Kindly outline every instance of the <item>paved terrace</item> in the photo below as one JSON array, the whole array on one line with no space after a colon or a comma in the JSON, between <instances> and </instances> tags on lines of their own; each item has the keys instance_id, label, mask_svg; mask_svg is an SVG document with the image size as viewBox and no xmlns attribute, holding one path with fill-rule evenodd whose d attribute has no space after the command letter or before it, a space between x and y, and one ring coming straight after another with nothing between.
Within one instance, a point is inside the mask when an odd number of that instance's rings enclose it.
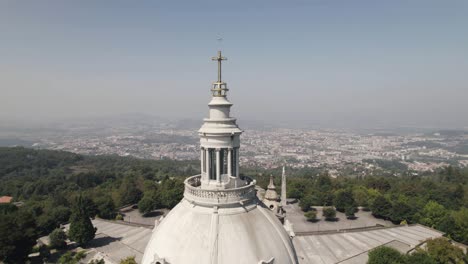
<instances>
[{"instance_id":1,"label":"paved terrace","mask_svg":"<svg viewBox=\"0 0 468 264\"><path fill-rule=\"evenodd\" d=\"M285 206L286 214L286 219L290 221L293 226L293 229L296 234L307 233L319 233L325 231L334 231L346 229L367 228L378 226L395 226L390 221L386 221L382 219L378 219L372 216L371 212L360 211L356 213L356 219L351 220L346 218L345 214L340 212L336 212L337 221L325 221L322 212L323 207L317 206L313 207L317 210L317 218L320 219L316 222L311 222L306 219L303 212L298 205L298 202L293 204L289 204Z\"/></svg>"},{"instance_id":2,"label":"paved terrace","mask_svg":"<svg viewBox=\"0 0 468 264\"><path fill-rule=\"evenodd\" d=\"M97 229L96 236L89 244L89 248L94 248L95 251L99 252L98 256L94 256L94 252L89 252L88 256L98 259L103 258L105 259L106 263L120 263L120 260L129 256L135 256L136 261L140 263L142 259L145 248L151 236L152 230L146 227L144 227L97 219L92 220L92 222Z\"/></svg>"},{"instance_id":3,"label":"paved terrace","mask_svg":"<svg viewBox=\"0 0 468 264\"><path fill-rule=\"evenodd\" d=\"M330 234L298 236L294 237L293 241L299 260L299 264L331 264L335 263L358 264L366 263L368 258L367 254L369 250L382 245L387 245L405 253L428 239L440 237L444 234L438 231L419 225L413 225L411 226L399 226L366 231L337 233Z\"/></svg>"}]
</instances>

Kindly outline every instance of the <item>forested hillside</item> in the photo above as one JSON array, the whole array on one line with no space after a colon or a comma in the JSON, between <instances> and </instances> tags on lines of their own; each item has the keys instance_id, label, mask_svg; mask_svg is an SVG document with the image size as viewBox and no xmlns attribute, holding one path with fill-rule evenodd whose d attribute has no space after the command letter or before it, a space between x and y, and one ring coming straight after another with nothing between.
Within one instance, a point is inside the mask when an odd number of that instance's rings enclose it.
<instances>
[{"instance_id":1,"label":"forested hillside","mask_svg":"<svg viewBox=\"0 0 468 264\"><path fill-rule=\"evenodd\" d=\"M9 239L0 241L0 261L8 255L16 260L28 253L34 242L39 236L48 234L61 224L69 221L71 209L81 194L89 216L112 219L116 217L117 207L129 204L137 203L143 213L159 208L171 208L179 202L183 194L183 181L185 177L199 173L199 161L143 160L129 157L107 156L85 156L66 152L21 148L0 148L0 196L7 195L13 196L15 201L21 201L25 204L18 208L13 205L0 205L0 237ZM351 207L363 206L365 210L371 210L376 217L388 219L396 223L420 223L444 231L453 239L459 242L468 243L468 169L448 167L438 171L415 176L408 173L401 173L402 177L371 175L356 177L330 178L324 168L288 169L288 196L299 200L300 205L305 212L315 205L332 205L342 212ZM256 178L259 185L266 187L270 174L277 176L281 174L280 168L270 170L242 167L241 173ZM275 177L278 193L280 186L280 177Z\"/></svg>"},{"instance_id":2,"label":"forested hillside","mask_svg":"<svg viewBox=\"0 0 468 264\"><path fill-rule=\"evenodd\" d=\"M22 148L0 148L0 195L12 195L16 200L40 200L52 195L60 195L64 193L68 196L72 193L79 191L93 193L97 196L110 195L115 199L116 205L121 205L136 201L126 200L118 189L131 189L133 185L143 191L145 181L158 181L173 177L182 177L197 174L199 162L163 160L158 161L137 159L129 157L109 156L85 156L67 152L44 150L38 150Z\"/></svg>"}]
</instances>

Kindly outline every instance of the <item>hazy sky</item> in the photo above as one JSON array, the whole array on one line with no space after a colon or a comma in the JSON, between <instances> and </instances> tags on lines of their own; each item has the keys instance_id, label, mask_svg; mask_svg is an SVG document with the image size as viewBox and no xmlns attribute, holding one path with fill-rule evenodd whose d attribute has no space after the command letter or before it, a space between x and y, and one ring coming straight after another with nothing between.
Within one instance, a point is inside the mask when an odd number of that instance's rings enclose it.
<instances>
[{"instance_id":1,"label":"hazy sky","mask_svg":"<svg viewBox=\"0 0 468 264\"><path fill-rule=\"evenodd\" d=\"M201 119L206 116L211 84L216 78L216 64L210 60L220 46L228 58L223 75L230 89L229 98L234 104L233 112L239 119L304 122L321 125L364 126L383 125L450 126L468 127L468 1L395 0L389 1L335 1L331 0L277 1L67 1L34 1L2 0L0 6L0 119L19 119L46 120L61 118L89 117L128 113L144 113L167 117L184 117ZM219 33L225 40L220 45L216 40Z\"/></svg>"}]
</instances>

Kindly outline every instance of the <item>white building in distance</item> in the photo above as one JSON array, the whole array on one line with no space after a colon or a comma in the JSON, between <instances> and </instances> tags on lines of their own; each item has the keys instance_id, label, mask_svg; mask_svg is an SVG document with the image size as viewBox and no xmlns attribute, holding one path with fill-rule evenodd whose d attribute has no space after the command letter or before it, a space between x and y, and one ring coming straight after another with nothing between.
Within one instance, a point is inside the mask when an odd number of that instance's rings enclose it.
<instances>
[{"instance_id":1,"label":"white building in distance","mask_svg":"<svg viewBox=\"0 0 468 264\"><path fill-rule=\"evenodd\" d=\"M230 116L230 109L232 105L226 97L228 89L226 83L221 80L221 62L226 59L218 51L218 56L213 58L218 64L218 81L213 83L212 94L212 99L209 105L209 118L204 119L204 123L199 131L201 148L201 174L190 177L185 180L184 199L155 227L145 250L142 264L185 264L190 263L213 264L297 264L298 260L291 239L279 220L256 196L255 181L247 177L240 177L239 170L239 153L241 129L236 125L236 119Z\"/></svg>"}]
</instances>

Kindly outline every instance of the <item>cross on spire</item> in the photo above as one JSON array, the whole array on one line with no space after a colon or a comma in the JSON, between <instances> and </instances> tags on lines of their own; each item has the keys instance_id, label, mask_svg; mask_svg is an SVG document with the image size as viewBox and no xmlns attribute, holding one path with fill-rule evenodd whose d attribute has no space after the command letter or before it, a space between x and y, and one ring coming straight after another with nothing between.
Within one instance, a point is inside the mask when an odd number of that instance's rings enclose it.
<instances>
[{"instance_id":1,"label":"cross on spire","mask_svg":"<svg viewBox=\"0 0 468 264\"><path fill-rule=\"evenodd\" d=\"M222 83L221 76L221 63L223 60L227 60L227 58L226 57L222 57L221 51L218 51L218 56L216 57L212 57L213 62L214 61L218 61L218 83Z\"/></svg>"}]
</instances>

